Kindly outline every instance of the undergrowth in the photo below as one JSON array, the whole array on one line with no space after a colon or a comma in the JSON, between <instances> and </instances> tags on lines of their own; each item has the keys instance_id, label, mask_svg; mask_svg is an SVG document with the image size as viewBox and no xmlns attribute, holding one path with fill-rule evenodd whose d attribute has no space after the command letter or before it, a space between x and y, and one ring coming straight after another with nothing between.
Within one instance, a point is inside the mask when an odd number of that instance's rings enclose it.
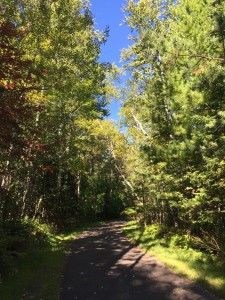
<instances>
[{"instance_id":1,"label":"undergrowth","mask_svg":"<svg viewBox=\"0 0 225 300\"><path fill-rule=\"evenodd\" d=\"M215 294L225 299L225 259L217 256L210 253L204 252L196 247L190 236L181 232L175 231L171 232L166 228L164 228L159 225L152 225L145 227L140 227L136 221L131 221L124 227L124 232L132 242L144 249L147 252L149 252L161 260L160 261L177 272L202 285L213 292Z\"/></svg>"},{"instance_id":2,"label":"undergrowth","mask_svg":"<svg viewBox=\"0 0 225 300\"><path fill-rule=\"evenodd\" d=\"M0 295L0 299L9 300L14 300L31 299L38 300L42 299L47 300L58 299L61 278L61 274L66 254L68 251L72 240L81 232L94 224L88 224L82 227L76 227L64 232L56 232L53 227L45 224L41 224L38 220L33 221L26 219L17 224L8 224L7 229L0 232L0 264L1 268Z\"/></svg>"}]
</instances>

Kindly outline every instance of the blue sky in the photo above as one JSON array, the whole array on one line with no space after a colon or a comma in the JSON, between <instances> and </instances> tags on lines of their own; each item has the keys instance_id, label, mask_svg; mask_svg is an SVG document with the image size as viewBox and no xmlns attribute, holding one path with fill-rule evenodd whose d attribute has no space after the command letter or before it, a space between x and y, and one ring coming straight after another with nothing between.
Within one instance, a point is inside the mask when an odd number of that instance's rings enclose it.
<instances>
[{"instance_id":1,"label":"blue sky","mask_svg":"<svg viewBox=\"0 0 225 300\"><path fill-rule=\"evenodd\" d=\"M122 7L126 6L126 0L91 0L91 10L94 16L95 24L96 29L103 30L109 25L109 35L108 40L106 44L102 46L100 60L107 62L113 62L120 66L120 54L122 49L127 47L130 43L128 38L130 31L127 25L123 24L124 14L122 11ZM108 118L118 120L117 114L119 111L120 104L114 100L110 107L111 116Z\"/></svg>"}]
</instances>

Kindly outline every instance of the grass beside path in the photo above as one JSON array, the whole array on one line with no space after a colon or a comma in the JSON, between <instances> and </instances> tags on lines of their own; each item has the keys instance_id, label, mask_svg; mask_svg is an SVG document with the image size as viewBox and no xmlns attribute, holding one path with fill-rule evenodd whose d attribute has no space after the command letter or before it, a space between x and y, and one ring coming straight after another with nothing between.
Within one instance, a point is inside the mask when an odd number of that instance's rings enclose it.
<instances>
[{"instance_id":1,"label":"grass beside path","mask_svg":"<svg viewBox=\"0 0 225 300\"><path fill-rule=\"evenodd\" d=\"M31 249L16 261L16 270L15 274L0 282L0 299L5 300L20 300L24 299L45 300L57 300L59 297L59 293L61 276L66 254L67 254L71 243L82 231L94 226L96 223L94 224L89 224L71 231L58 234L48 234L48 237L44 244L39 247Z\"/></svg>"},{"instance_id":2,"label":"grass beside path","mask_svg":"<svg viewBox=\"0 0 225 300\"><path fill-rule=\"evenodd\" d=\"M185 276L191 280L200 284L222 299L225 299L225 261L212 256L195 249L179 246L179 236L170 237L170 241L162 232L160 227L156 225L152 225L145 228L138 226L135 221L130 221L124 228L124 232L131 241L138 245L143 249L156 257L167 266L169 267L178 273Z\"/></svg>"}]
</instances>

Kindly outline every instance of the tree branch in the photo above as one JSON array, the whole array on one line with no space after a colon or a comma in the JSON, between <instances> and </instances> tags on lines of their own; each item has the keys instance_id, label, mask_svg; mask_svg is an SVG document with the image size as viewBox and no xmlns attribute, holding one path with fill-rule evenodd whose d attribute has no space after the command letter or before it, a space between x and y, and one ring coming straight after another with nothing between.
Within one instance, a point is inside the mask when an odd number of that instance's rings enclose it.
<instances>
[{"instance_id":1,"label":"tree branch","mask_svg":"<svg viewBox=\"0 0 225 300\"><path fill-rule=\"evenodd\" d=\"M166 52L173 55L177 57L186 57L197 58L201 58L206 60L210 60L225 61L225 58L217 57L211 57L200 54L185 54L181 53L183 54L178 53Z\"/></svg>"},{"instance_id":2,"label":"tree branch","mask_svg":"<svg viewBox=\"0 0 225 300\"><path fill-rule=\"evenodd\" d=\"M110 147L110 151L111 151L114 162L115 167L118 172L123 179L124 181L130 189L134 192L134 189L132 185L127 179L125 175L123 173L121 169L118 165L117 163L117 159L115 154L114 152L114 148L113 144L110 139L109 135L107 133L107 141ZM100 126L102 130L104 130L102 125L100 121L98 119L99 126ZM135 194L137 197L136 193Z\"/></svg>"}]
</instances>

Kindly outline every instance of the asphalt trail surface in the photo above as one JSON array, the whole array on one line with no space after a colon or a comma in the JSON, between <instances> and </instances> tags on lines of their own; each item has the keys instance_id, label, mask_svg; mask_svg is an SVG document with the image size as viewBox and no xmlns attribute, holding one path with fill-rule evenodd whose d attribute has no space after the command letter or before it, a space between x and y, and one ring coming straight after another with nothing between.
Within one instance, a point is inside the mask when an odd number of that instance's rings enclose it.
<instances>
[{"instance_id":1,"label":"asphalt trail surface","mask_svg":"<svg viewBox=\"0 0 225 300\"><path fill-rule=\"evenodd\" d=\"M109 222L84 232L73 242L70 253L68 255L63 273L60 294L60 300L141 300L214 300L217 299L209 293L198 286L167 268L155 258L130 243L128 239L122 234L122 228L126 223L122 221Z\"/></svg>"}]
</instances>

